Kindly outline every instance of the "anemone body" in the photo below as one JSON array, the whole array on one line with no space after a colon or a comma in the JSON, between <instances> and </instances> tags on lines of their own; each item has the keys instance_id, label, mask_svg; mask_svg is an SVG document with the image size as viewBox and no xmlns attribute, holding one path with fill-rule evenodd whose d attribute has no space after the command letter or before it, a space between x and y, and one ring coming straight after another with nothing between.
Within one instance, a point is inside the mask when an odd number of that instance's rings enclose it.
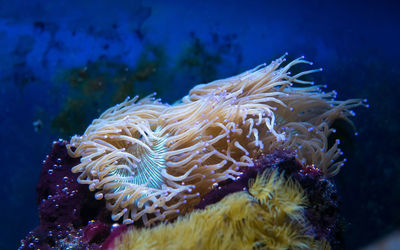
<instances>
[{"instance_id":1,"label":"anemone body","mask_svg":"<svg viewBox=\"0 0 400 250\"><path fill-rule=\"evenodd\" d=\"M301 76L321 70L309 70L292 76L288 70L293 66L301 63L312 64L300 57L284 66L280 66L286 60L282 57L274 61L269 65L262 65L236 76L196 86L180 102L170 106L150 96L138 101L137 96L105 111L99 118L94 120L82 136L74 136L68 148L71 156L81 157L81 163L71 170L75 173L81 173L78 179L79 183L89 185L90 190L96 191L95 198L100 199L105 198L113 220L121 220L128 224L141 219L146 226L155 222L168 220L192 210L204 195L217 186L220 181L237 178L241 174L240 169L253 166L253 160L260 155L279 148L289 149L297 152L297 158L306 164L313 164L329 176L336 174L344 162L334 162L341 154L337 141L332 147L328 148L327 138L332 131L329 126L337 119L347 119L352 114L350 108L363 104L360 100L335 101L335 92L326 93L312 83L301 79ZM294 87L294 83L307 86Z\"/></svg>"}]
</instances>

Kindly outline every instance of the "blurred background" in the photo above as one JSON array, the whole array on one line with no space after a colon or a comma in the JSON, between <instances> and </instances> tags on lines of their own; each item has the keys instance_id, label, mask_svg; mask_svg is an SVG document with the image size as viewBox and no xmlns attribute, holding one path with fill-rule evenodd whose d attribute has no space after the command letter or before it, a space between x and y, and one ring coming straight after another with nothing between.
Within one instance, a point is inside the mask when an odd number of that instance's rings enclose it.
<instances>
[{"instance_id":1,"label":"blurred background","mask_svg":"<svg viewBox=\"0 0 400 250\"><path fill-rule=\"evenodd\" d=\"M400 216L398 209L400 202L400 113L399 109L400 87L399 4L388 1L265 1L120 1L76 1L0 0L0 160L1 229L0 236L0 249L16 249L23 237L39 224L35 190L43 160L50 151L53 141L61 138L69 140L72 135L82 133L92 120L109 107L124 100L128 96L145 96L154 92L165 102L172 103L185 95L194 85L230 76L272 60L288 52L290 60L303 55L317 67L324 67L324 72L312 75L313 80L338 92L338 99L367 98L371 108L358 108L354 119L358 135L346 134L343 145L348 162L334 179L340 194L343 222L346 230L344 234L346 249L356 249L367 245L400 228Z\"/></svg>"}]
</instances>

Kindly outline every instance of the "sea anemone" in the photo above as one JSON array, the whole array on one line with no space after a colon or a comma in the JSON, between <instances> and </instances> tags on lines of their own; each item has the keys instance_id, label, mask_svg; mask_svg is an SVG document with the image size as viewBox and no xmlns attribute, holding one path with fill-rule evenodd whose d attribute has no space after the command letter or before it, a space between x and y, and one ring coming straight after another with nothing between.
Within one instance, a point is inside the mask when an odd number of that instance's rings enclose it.
<instances>
[{"instance_id":1,"label":"sea anemone","mask_svg":"<svg viewBox=\"0 0 400 250\"><path fill-rule=\"evenodd\" d=\"M335 92L325 93L311 82L300 79L304 75L319 71L315 69L292 75L288 69L297 64L313 64L301 57L280 68L286 58L282 57L268 65L264 64L236 76L196 86L180 102L170 106L151 96L138 101L138 97L128 99L104 112L99 118L94 120L82 136L74 136L68 146L69 154L74 157L81 157L81 162L71 170L75 173L79 173L78 182L89 185L90 190L97 191L95 195L97 199L105 198L113 220L123 219L123 223L129 224L141 219L145 226L155 222L168 220L192 210L204 195L217 186L220 181L237 178L241 175L240 169L254 166L253 160L262 154L281 148L295 151L297 159L307 164L312 164L321 169L326 176L332 176L338 172L343 163L337 160L341 153L337 142L328 149L327 137L334 131L329 127L337 118L346 120L353 114L349 109L364 104L359 100L335 101ZM297 83L300 87L292 86Z\"/></svg>"}]
</instances>

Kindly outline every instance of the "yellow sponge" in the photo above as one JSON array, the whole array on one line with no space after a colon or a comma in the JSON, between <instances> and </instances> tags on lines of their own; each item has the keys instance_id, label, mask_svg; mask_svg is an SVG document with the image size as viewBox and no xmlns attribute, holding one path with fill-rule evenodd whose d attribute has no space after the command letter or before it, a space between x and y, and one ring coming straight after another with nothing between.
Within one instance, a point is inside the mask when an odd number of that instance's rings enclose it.
<instances>
[{"instance_id":1,"label":"yellow sponge","mask_svg":"<svg viewBox=\"0 0 400 250\"><path fill-rule=\"evenodd\" d=\"M306 197L301 187L291 179L287 180L276 172L269 171L259 176L249 184L249 190L230 194L218 203L211 205L202 210L195 211L190 214L179 218L173 223L159 225L153 228L143 229L130 229L114 241L115 249L331 249L326 241L317 241L310 235L306 235L307 226L303 213Z\"/></svg>"}]
</instances>

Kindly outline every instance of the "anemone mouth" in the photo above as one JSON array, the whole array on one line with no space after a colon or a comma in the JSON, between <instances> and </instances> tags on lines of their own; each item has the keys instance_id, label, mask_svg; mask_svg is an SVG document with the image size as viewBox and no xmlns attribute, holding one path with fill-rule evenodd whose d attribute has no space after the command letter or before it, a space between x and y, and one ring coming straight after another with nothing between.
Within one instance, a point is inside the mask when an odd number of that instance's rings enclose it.
<instances>
[{"instance_id":1,"label":"anemone mouth","mask_svg":"<svg viewBox=\"0 0 400 250\"><path fill-rule=\"evenodd\" d=\"M108 176L116 177L114 182L121 184L126 184L151 188L158 190L161 190L163 185L166 183L162 175L162 172L166 167L165 153L167 152L166 139L162 137L154 136L148 140L147 139L147 147L143 146L143 144L131 144L126 150L127 153L139 159L136 163L131 162L124 158L117 161L117 168L108 173ZM124 191L127 187L127 185L121 185L116 188L112 189L111 192L117 192ZM144 144L146 141L142 140Z\"/></svg>"}]
</instances>

